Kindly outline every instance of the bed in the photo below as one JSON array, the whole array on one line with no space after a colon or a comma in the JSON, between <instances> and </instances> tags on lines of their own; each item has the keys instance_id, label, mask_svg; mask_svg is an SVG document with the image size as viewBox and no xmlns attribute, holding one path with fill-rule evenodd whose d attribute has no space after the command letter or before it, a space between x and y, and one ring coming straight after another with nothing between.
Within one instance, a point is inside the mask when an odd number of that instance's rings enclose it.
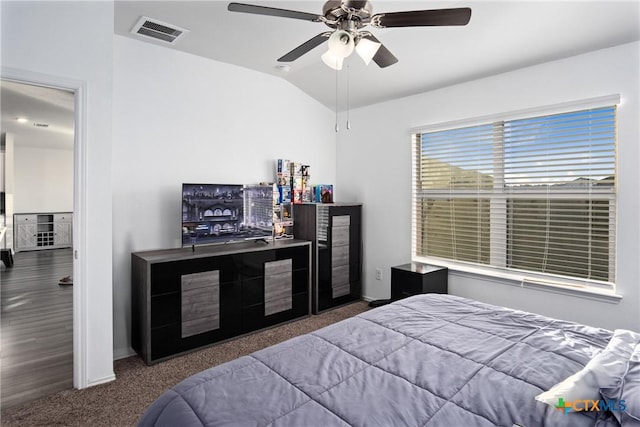
<instances>
[{"instance_id":1,"label":"bed","mask_svg":"<svg viewBox=\"0 0 640 427\"><path fill-rule=\"evenodd\" d=\"M427 294L404 299L204 371L181 382L160 396L147 410L139 422L139 426L350 426L572 426L599 426L634 425L640 406L637 380L640 375L640 334L624 330L622 349L608 350L618 333L491 305L451 295ZM619 359L617 378L610 379L608 401L597 387L598 396L608 405L607 410L596 410L553 395L553 387L568 382L585 386L585 377L570 379L586 371L587 385L595 377L588 368L599 358L613 355ZM601 369L599 375L612 376L609 368ZM546 394L548 402L544 403L535 397ZM627 399L626 408L620 408L623 398ZM559 393L572 394L561 388Z\"/></svg>"}]
</instances>

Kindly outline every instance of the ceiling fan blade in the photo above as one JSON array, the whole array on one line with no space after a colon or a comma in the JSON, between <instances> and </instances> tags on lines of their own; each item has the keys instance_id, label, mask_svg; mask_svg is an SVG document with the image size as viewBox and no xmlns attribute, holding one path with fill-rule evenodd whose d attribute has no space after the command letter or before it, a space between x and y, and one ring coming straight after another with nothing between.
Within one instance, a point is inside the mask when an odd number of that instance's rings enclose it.
<instances>
[{"instance_id":1,"label":"ceiling fan blade","mask_svg":"<svg viewBox=\"0 0 640 427\"><path fill-rule=\"evenodd\" d=\"M471 8L454 8L452 9L443 9L384 13L375 15L371 17L371 25L378 28L393 27L435 26L446 26L465 25L469 22L471 15Z\"/></svg>"},{"instance_id":2,"label":"ceiling fan blade","mask_svg":"<svg viewBox=\"0 0 640 427\"><path fill-rule=\"evenodd\" d=\"M322 18L316 14L276 8L261 6L239 3L229 3L228 7L228 11L272 16L290 18L310 21L315 22L320 22Z\"/></svg>"},{"instance_id":3,"label":"ceiling fan blade","mask_svg":"<svg viewBox=\"0 0 640 427\"><path fill-rule=\"evenodd\" d=\"M278 59L278 62L292 62L321 44L326 41L327 41L331 34L331 32L325 32L315 36Z\"/></svg>"},{"instance_id":4,"label":"ceiling fan blade","mask_svg":"<svg viewBox=\"0 0 640 427\"><path fill-rule=\"evenodd\" d=\"M385 46L381 44L378 50L372 60L381 68L385 68L398 62L398 60ZM377 43L381 43L376 37L371 34L369 34L363 37Z\"/></svg>"}]
</instances>

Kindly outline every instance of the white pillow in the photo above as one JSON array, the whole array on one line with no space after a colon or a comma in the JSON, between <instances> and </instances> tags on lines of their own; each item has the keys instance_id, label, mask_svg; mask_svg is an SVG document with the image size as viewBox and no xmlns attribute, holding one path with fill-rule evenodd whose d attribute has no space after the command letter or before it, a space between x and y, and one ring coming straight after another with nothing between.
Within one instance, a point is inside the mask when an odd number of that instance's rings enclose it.
<instances>
[{"instance_id":1,"label":"white pillow","mask_svg":"<svg viewBox=\"0 0 640 427\"><path fill-rule=\"evenodd\" d=\"M622 407L619 411L613 411L613 414L622 426L640 426L640 343L636 345L633 355L630 358L626 374L625 375L618 386L614 388L601 388L601 394L606 400L625 401L626 407L623 411Z\"/></svg>"},{"instance_id":2,"label":"white pillow","mask_svg":"<svg viewBox=\"0 0 640 427\"><path fill-rule=\"evenodd\" d=\"M640 334L626 330L615 330L612 338L603 351L588 362L582 370L570 376L547 391L537 395L534 399L555 407L561 397L566 402L571 402L575 400L600 400L600 389L617 387L625 373L635 347L640 341Z\"/></svg>"}]
</instances>

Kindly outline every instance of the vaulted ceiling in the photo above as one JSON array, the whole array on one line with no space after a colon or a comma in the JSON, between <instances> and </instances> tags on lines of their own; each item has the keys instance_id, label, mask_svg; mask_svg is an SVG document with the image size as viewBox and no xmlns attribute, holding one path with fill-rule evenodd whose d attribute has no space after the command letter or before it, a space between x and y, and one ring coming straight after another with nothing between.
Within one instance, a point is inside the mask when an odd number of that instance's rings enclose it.
<instances>
[{"instance_id":1,"label":"vaulted ceiling","mask_svg":"<svg viewBox=\"0 0 640 427\"><path fill-rule=\"evenodd\" d=\"M347 108L345 92L348 85L348 107L353 108L438 88L453 84L633 41L640 40L640 1L632 1L395 1L372 0L373 13L464 7L473 9L469 25L449 27L368 28L400 61L386 68L380 68L373 63L366 67L357 55L351 55L338 75L321 61L320 57L327 49L326 42L290 64L288 73L279 69L277 59L294 48L318 34L331 29L324 24L293 19L227 11L228 1L115 1L115 33L162 45L167 44L130 33L141 15L191 30L171 48L279 76L293 84L331 109L336 109L336 80L340 95L337 107L340 111ZM324 1L246 1L245 3L306 12L321 15Z\"/></svg>"},{"instance_id":2,"label":"vaulted ceiling","mask_svg":"<svg viewBox=\"0 0 640 427\"><path fill-rule=\"evenodd\" d=\"M329 28L323 24L294 19L229 12L226 1L115 1L114 33L120 35L259 71L283 78L331 109L343 110L393 99L519 68L630 42L640 40L640 1L394 1L372 0L373 13L448 8L471 7L472 13L469 25L453 27L368 28L399 59L398 63L382 69L373 63L367 67L355 54L348 58L342 71L331 70L319 59L327 44L317 47L290 64L288 72L278 67L277 59L297 46ZM73 93L6 82L1 83L2 113L2 130L22 134L21 140L31 144L70 148L73 143ZM188 33L173 46L130 32L142 15L187 29ZM322 14L323 1L247 1L251 4ZM14 119L24 115L28 121L20 124Z\"/></svg>"}]
</instances>

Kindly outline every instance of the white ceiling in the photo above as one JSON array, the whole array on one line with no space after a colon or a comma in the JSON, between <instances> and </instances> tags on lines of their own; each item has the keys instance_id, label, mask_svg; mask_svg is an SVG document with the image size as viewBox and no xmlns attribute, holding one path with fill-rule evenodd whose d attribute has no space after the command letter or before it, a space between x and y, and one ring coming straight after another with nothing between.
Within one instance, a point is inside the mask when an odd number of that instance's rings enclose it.
<instances>
[{"instance_id":1,"label":"white ceiling","mask_svg":"<svg viewBox=\"0 0 640 427\"><path fill-rule=\"evenodd\" d=\"M472 17L468 26L382 29L369 28L400 61L382 70L372 62L367 68L355 54L345 62L350 65L337 74L322 63L320 56L326 49L326 45L319 46L292 63L289 73L283 73L276 68L276 59L310 38L328 29L324 24L284 18L227 12L228 1L130 1L115 1L114 33L282 77L331 109L343 110L371 104L523 67L629 42L640 40L640 0L614 1L397 1L372 0L374 13L456 7L472 7ZM1 130L16 134L18 144L70 149L73 145L73 93L3 81L0 85ZM141 15L189 29L189 33L174 47L129 33ZM320 14L324 1L247 1L248 3ZM28 123L17 123L16 117L27 117ZM48 128L36 127L33 123L47 123ZM336 79L340 93L336 104Z\"/></svg>"},{"instance_id":2,"label":"white ceiling","mask_svg":"<svg viewBox=\"0 0 640 427\"><path fill-rule=\"evenodd\" d=\"M348 74L345 66L338 76L339 91L338 110L353 108L438 88L552 60L563 58L640 39L640 1L394 1L372 0L373 13L457 7L472 7L472 15L469 25L454 27L424 27L381 29L367 27L400 61L382 70L373 63L366 67L357 55L350 56ZM141 15L191 30L176 45L167 47L268 73L281 76L331 109L336 109L336 72L325 66L319 56L327 49L326 44L319 46L292 63L289 73L283 73L276 68L278 58L314 36L329 29L325 24L299 20L226 11L229 1L115 1L115 33L164 46L167 44L129 33ZM246 1L245 3L295 10L321 15L323 1ZM349 93L346 101L347 73Z\"/></svg>"},{"instance_id":3,"label":"white ceiling","mask_svg":"<svg viewBox=\"0 0 640 427\"><path fill-rule=\"evenodd\" d=\"M14 134L16 144L33 147L72 150L74 141L74 94L68 91L1 80L0 85L0 93L1 129L3 133L8 132ZM16 118L23 118L28 120L24 123L17 122Z\"/></svg>"}]
</instances>

